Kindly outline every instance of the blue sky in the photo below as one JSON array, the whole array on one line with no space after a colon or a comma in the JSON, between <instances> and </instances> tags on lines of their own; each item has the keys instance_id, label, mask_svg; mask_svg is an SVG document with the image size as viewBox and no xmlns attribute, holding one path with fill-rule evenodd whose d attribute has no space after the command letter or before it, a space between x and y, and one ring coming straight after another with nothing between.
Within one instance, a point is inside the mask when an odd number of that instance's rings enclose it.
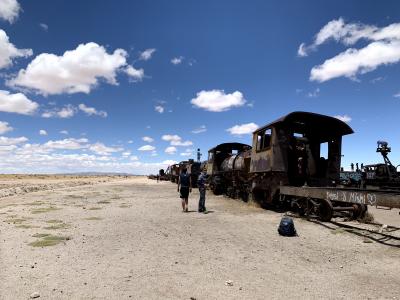
<instances>
[{"instance_id":1,"label":"blue sky","mask_svg":"<svg viewBox=\"0 0 400 300\"><path fill-rule=\"evenodd\" d=\"M208 149L221 142L232 141L251 143L250 131L296 109L340 117L349 123L356 133L344 138L342 165L348 169L351 162L373 163L381 159L375 152L376 140L387 140L393 149L391 156L394 163L400 164L400 143L398 125L400 101L399 69L400 53L400 4L396 1L264 1L44 1L0 0L0 151L2 172L34 172L117 171L144 174L155 171L171 162L194 157L197 148L201 149L205 159Z\"/></svg>"}]
</instances>

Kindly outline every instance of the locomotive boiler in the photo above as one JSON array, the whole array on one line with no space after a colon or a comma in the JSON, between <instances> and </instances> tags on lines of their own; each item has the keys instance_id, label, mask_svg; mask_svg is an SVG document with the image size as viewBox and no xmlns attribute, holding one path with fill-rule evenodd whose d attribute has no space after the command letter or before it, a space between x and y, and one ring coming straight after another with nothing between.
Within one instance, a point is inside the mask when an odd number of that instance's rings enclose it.
<instances>
[{"instance_id":1,"label":"locomotive boiler","mask_svg":"<svg viewBox=\"0 0 400 300\"><path fill-rule=\"evenodd\" d=\"M223 143L209 150L208 154L207 171L207 175L210 175L210 189L217 195L222 193L234 198L240 197L247 201L248 180L251 154L251 146L240 143Z\"/></svg>"}]
</instances>

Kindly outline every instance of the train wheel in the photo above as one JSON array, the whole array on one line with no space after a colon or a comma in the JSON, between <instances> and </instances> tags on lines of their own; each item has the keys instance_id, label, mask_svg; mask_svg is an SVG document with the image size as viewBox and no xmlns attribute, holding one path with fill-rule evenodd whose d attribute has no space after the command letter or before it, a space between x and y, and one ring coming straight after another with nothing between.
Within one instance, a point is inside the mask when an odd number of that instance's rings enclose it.
<instances>
[{"instance_id":1,"label":"train wheel","mask_svg":"<svg viewBox=\"0 0 400 300\"><path fill-rule=\"evenodd\" d=\"M363 204L353 204L354 210L352 215L352 219L356 220L357 219L362 219L367 211L367 205Z\"/></svg>"},{"instance_id":2,"label":"train wheel","mask_svg":"<svg viewBox=\"0 0 400 300\"><path fill-rule=\"evenodd\" d=\"M322 222L329 222L331 219L333 215L333 208L332 203L328 200L322 200L322 198L319 202L318 209L318 215Z\"/></svg>"},{"instance_id":3,"label":"train wheel","mask_svg":"<svg viewBox=\"0 0 400 300\"><path fill-rule=\"evenodd\" d=\"M221 195L222 193L222 189L220 187L216 186L214 186L212 190L214 195Z\"/></svg>"}]
</instances>

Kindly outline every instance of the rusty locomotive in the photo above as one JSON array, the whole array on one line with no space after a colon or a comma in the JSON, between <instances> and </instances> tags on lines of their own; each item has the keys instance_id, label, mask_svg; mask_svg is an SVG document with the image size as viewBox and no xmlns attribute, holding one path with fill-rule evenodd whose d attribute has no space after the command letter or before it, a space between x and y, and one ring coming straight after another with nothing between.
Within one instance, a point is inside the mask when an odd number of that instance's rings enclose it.
<instances>
[{"instance_id":1,"label":"rusty locomotive","mask_svg":"<svg viewBox=\"0 0 400 300\"><path fill-rule=\"evenodd\" d=\"M392 191L372 191L364 189L347 189L339 187L340 181L341 151L342 139L344 135L352 134L353 130L345 123L333 117L307 112L293 112L256 130L253 134L252 146L239 143L224 143L210 149L208 153L207 169L210 189L216 194L224 194L233 198L241 198L246 201L253 200L259 203L264 207L271 206L289 207L303 215L304 214L317 216L324 221L330 220L336 210L348 212L355 218L363 216L367 209L367 205L379 205L391 207L400 207L400 194Z\"/></svg>"}]
</instances>

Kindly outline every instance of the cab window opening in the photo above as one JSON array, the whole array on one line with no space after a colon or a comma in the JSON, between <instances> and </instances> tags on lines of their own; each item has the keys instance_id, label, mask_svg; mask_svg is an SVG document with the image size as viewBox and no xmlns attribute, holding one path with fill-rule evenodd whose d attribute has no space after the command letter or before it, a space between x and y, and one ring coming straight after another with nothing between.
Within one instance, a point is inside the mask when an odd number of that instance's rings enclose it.
<instances>
[{"instance_id":1,"label":"cab window opening","mask_svg":"<svg viewBox=\"0 0 400 300\"><path fill-rule=\"evenodd\" d=\"M267 148L271 146L271 141L272 129L267 129L263 131L262 131L257 134L257 151L259 151Z\"/></svg>"}]
</instances>

